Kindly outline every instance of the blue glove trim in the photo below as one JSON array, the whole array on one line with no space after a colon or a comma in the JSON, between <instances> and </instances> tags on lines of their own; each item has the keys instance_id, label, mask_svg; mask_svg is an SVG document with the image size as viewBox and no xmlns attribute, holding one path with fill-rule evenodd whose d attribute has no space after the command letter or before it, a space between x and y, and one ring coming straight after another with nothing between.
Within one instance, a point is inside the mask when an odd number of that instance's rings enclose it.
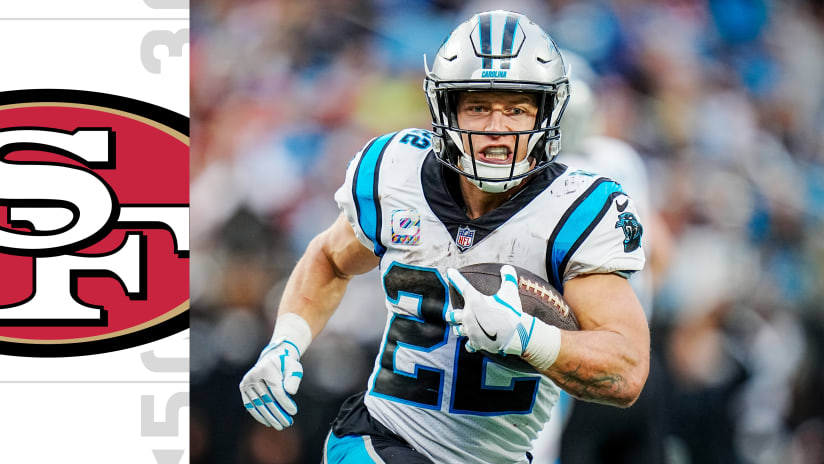
<instances>
[{"instance_id":1,"label":"blue glove trim","mask_svg":"<svg viewBox=\"0 0 824 464\"><path fill-rule=\"evenodd\" d=\"M298 359L299 358L301 357L301 353L298 347L292 342L287 339L282 342L290 345L294 347L297 352Z\"/></svg>"},{"instance_id":2,"label":"blue glove trim","mask_svg":"<svg viewBox=\"0 0 824 464\"><path fill-rule=\"evenodd\" d=\"M505 277L505 281L511 282L515 284L516 286L518 285L517 281L513 275L509 274L508 273Z\"/></svg>"},{"instance_id":3,"label":"blue glove trim","mask_svg":"<svg viewBox=\"0 0 824 464\"><path fill-rule=\"evenodd\" d=\"M265 347L260 353L259 358L263 357L265 354L283 344L288 344L294 347L297 352L298 358L300 358L301 354L297 346L292 342L285 339L281 342L276 344L270 344Z\"/></svg>"},{"instance_id":4,"label":"blue glove trim","mask_svg":"<svg viewBox=\"0 0 824 464\"><path fill-rule=\"evenodd\" d=\"M503 300L502 300L497 294L493 296L493 299L500 304L510 309L511 310L512 310L519 318L522 314L509 304Z\"/></svg>"},{"instance_id":5,"label":"blue glove trim","mask_svg":"<svg viewBox=\"0 0 824 464\"><path fill-rule=\"evenodd\" d=\"M517 330L521 343L522 351L522 353L529 341L529 336L526 330L521 324L517 324Z\"/></svg>"},{"instance_id":6,"label":"blue glove trim","mask_svg":"<svg viewBox=\"0 0 824 464\"><path fill-rule=\"evenodd\" d=\"M284 410L283 410L277 402L273 402L272 404L274 404L281 413L287 419L288 425L292 425L293 424L293 420L291 416ZM264 405L264 406L269 414L276 418L276 417L268 407L268 406Z\"/></svg>"},{"instance_id":7,"label":"blue glove trim","mask_svg":"<svg viewBox=\"0 0 824 464\"><path fill-rule=\"evenodd\" d=\"M450 278L448 274L447 275L447 279L457 292L459 294L463 297L463 293L456 283Z\"/></svg>"},{"instance_id":8,"label":"blue glove trim","mask_svg":"<svg viewBox=\"0 0 824 464\"><path fill-rule=\"evenodd\" d=\"M272 400L272 404L274 404L283 416L287 418L288 425L292 425L293 421L292 417L276 402ZM253 402L259 406L263 406L272 417L276 417L268 407L259 399L254 399ZM267 395L264 395L264 399Z\"/></svg>"},{"instance_id":9,"label":"blue glove trim","mask_svg":"<svg viewBox=\"0 0 824 464\"><path fill-rule=\"evenodd\" d=\"M289 357L289 353L288 349L283 351L285 352L279 356L280 361L281 375L285 374L285 359L288 355Z\"/></svg>"},{"instance_id":10,"label":"blue glove trim","mask_svg":"<svg viewBox=\"0 0 824 464\"><path fill-rule=\"evenodd\" d=\"M291 397L289 394L284 391L284 394L285 392L287 398L291 401L294 406L297 407L297 406L295 402ZM275 402L275 404L279 406L278 407L284 414L288 416L288 414L280 407L279 403ZM272 396L275 396L273 392L271 390L268 385L266 385L267 389Z\"/></svg>"}]
</instances>

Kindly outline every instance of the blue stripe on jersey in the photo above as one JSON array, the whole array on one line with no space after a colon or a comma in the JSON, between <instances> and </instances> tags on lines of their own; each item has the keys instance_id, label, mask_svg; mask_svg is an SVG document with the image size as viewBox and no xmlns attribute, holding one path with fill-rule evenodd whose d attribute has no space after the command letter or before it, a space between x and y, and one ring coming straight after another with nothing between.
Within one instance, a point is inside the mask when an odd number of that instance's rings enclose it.
<instances>
[{"instance_id":1,"label":"blue stripe on jersey","mask_svg":"<svg viewBox=\"0 0 824 464\"><path fill-rule=\"evenodd\" d=\"M353 182L353 194L355 201L359 224L363 232L374 245L374 253L381 257L386 250L380 239L382 223L381 218L381 207L378 198L379 171L383 154L389 142L396 133L391 133L382 136L377 139L364 151L354 175Z\"/></svg>"},{"instance_id":2,"label":"blue stripe on jersey","mask_svg":"<svg viewBox=\"0 0 824 464\"><path fill-rule=\"evenodd\" d=\"M570 258L604 216L609 208L614 197L623 194L620 184L604 178L598 178L567 210L555 228L548 242L546 261L547 273L551 283L559 292L563 293L562 279L565 268Z\"/></svg>"},{"instance_id":3,"label":"blue stripe on jersey","mask_svg":"<svg viewBox=\"0 0 824 464\"><path fill-rule=\"evenodd\" d=\"M362 435L347 435L339 439L335 434L330 432L327 443L325 452L326 456L326 462L329 464L341 464L345 463L360 464L373 464L377 462L369 455Z\"/></svg>"}]
</instances>

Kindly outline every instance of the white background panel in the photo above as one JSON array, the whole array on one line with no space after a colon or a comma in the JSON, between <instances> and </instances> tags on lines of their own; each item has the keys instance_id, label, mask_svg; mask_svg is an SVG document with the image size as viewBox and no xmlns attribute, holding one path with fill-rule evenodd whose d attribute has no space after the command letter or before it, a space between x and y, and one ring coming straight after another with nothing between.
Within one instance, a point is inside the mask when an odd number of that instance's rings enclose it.
<instances>
[{"instance_id":1,"label":"white background panel","mask_svg":"<svg viewBox=\"0 0 824 464\"><path fill-rule=\"evenodd\" d=\"M173 16L187 18L189 2L185 0L78 0L71 1L60 0L28 0L24 1L3 1L0 10L0 16L7 18L64 18L69 17L76 18L80 17L107 18L164 18Z\"/></svg>"},{"instance_id":2,"label":"white background panel","mask_svg":"<svg viewBox=\"0 0 824 464\"><path fill-rule=\"evenodd\" d=\"M3 400L0 424L1 461L18 464L40 464L52 462L75 463L171 464L188 462L188 450L182 446L180 436L147 436L164 433L163 427L175 428L188 436L188 407L176 407L181 401L175 402L174 395L184 390L185 384L135 384L113 383L108 384L64 383L2 384L2 396L15 400ZM155 451L168 451L160 454L161 459L157 459ZM171 460L163 454L174 456Z\"/></svg>"},{"instance_id":3,"label":"white background panel","mask_svg":"<svg viewBox=\"0 0 824 464\"><path fill-rule=\"evenodd\" d=\"M73 358L25 358L0 355L0 462L27 463L60 462L105 463L117 462L170 464L188 462L188 331L158 342L113 353ZM39 88L79 89L119 95L151 103L189 116L189 93L188 2L177 0L86 0L80 1L30 0L23 2L3 2L0 13L0 91ZM173 410L177 421L163 428L144 425L167 420L167 409ZM142 397L153 398L152 413L141 409ZM153 56L160 61L160 68L151 65ZM171 49L159 44L164 41L171 42Z\"/></svg>"},{"instance_id":4,"label":"white background panel","mask_svg":"<svg viewBox=\"0 0 824 464\"><path fill-rule=\"evenodd\" d=\"M188 28L188 20L168 21L126 20L108 21L75 20L47 21L25 20L0 20L0 39L4 45L0 49L1 66L0 87L4 90L43 88L60 88L86 90L125 96L148 102L187 115L189 106L188 82L189 52L188 45L182 46L182 57L171 57L169 48L159 45L152 47L152 38L164 33L175 34ZM145 68L142 50L149 47L160 62L160 74L152 73ZM181 84L170 85L170 75ZM185 31L177 37L185 36Z\"/></svg>"}]
</instances>

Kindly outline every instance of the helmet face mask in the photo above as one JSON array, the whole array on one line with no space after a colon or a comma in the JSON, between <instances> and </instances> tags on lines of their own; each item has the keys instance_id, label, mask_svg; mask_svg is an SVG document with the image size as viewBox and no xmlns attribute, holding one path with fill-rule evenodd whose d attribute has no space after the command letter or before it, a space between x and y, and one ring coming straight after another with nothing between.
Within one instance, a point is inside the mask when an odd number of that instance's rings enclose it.
<instances>
[{"instance_id":1,"label":"helmet face mask","mask_svg":"<svg viewBox=\"0 0 824 464\"><path fill-rule=\"evenodd\" d=\"M536 25L520 14L503 11L479 13L456 28L439 49L431 72L427 66L424 87L432 117L435 136L433 147L440 162L466 177L480 189L489 192L503 192L519 184L521 180L549 166L560 149L560 119L568 99L568 82L561 56L552 40ZM493 132L463 129L458 126L457 110L458 94L472 91L496 91L527 93L535 95L538 111L532 128L526 130ZM516 155L509 165L493 165L477 160L472 142L473 135L499 136L515 136L517 155L519 144L527 140L527 158L519 162Z\"/></svg>"}]
</instances>

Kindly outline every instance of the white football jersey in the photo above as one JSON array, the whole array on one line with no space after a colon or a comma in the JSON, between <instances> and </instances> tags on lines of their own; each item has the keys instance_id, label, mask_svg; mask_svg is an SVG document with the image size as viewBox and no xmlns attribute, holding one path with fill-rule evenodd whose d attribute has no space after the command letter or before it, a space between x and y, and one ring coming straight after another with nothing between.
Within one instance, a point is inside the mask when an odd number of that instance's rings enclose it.
<instances>
[{"instance_id":1,"label":"white football jersey","mask_svg":"<svg viewBox=\"0 0 824 464\"><path fill-rule=\"evenodd\" d=\"M451 172L443 168L430 148L431 133L418 129L408 129L373 139L349 164L343 186L334 195L361 242L381 258L380 268L388 313L382 345L369 381L364 401L372 416L436 463L524 463L532 442L548 419L561 390L550 380L539 374L508 369L479 354L465 351L465 337L456 337L443 318L450 305L445 270L478 263L510 263L543 276L561 292L565 281L582 274L619 272L626 274L642 269L645 257L640 244L642 229L632 202L614 181L583 171L572 171L557 163L535 175L515 197L478 219L470 220L448 189Z\"/></svg>"}]
</instances>

